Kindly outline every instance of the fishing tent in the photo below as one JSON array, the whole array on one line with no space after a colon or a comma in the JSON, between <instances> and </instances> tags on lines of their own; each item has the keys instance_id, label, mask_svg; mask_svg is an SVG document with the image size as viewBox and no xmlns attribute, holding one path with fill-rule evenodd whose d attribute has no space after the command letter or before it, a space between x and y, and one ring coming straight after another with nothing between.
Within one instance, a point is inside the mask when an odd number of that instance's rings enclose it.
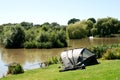
<instances>
[{"instance_id":1,"label":"fishing tent","mask_svg":"<svg viewBox=\"0 0 120 80\"><path fill-rule=\"evenodd\" d=\"M61 56L61 60L63 64L63 68L62 71L71 70L82 68L84 66L92 65L97 64L98 64L98 62L95 56L95 54L94 54L87 49L85 48L81 48L79 49L73 49L62 52L60 58Z\"/></svg>"}]
</instances>

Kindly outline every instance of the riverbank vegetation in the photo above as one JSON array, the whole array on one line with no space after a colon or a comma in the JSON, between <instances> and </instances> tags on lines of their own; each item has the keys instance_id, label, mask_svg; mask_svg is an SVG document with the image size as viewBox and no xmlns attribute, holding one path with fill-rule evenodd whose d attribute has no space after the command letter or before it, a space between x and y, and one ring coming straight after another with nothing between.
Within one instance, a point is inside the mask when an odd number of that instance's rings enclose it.
<instances>
[{"instance_id":1,"label":"riverbank vegetation","mask_svg":"<svg viewBox=\"0 0 120 80\"><path fill-rule=\"evenodd\" d=\"M71 23L69 22L69 24L67 28L68 30L68 32L70 39L79 39L91 36L98 37L113 37L120 33L120 21L118 19L110 17L106 17L108 18L101 18L97 19L97 21L93 18L88 18L90 19L86 20L79 21L74 18L69 21L72 21Z\"/></svg>"},{"instance_id":2,"label":"riverbank vegetation","mask_svg":"<svg viewBox=\"0 0 120 80\"><path fill-rule=\"evenodd\" d=\"M96 54L96 58L100 58L109 60L116 59L120 59L120 44L113 44L111 45L106 45L96 46L88 48L89 49L95 54Z\"/></svg>"},{"instance_id":3,"label":"riverbank vegetation","mask_svg":"<svg viewBox=\"0 0 120 80\"><path fill-rule=\"evenodd\" d=\"M7 74L17 74L24 73L24 69L23 68L20 64L16 63L10 63L12 64L8 65L8 70Z\"/></svg>"},{"instance_id":4,"label":"riverbank vegetation","mask_svg":"<svg viewBox=\"0 0 120 80\"><path fill-rule=\"evenodd\" d=\"M46 23L45 23L41 25L34 25L31 23L25 22L23 22L19 24L5 24L1 26L1 30L2 29L0 33L1 38L1 42L5 48L56 48L67 47L67 42L68 38L66 33L66 29L65 26L62 26L56 23L50 23L52 24Z\"/></svg>"},{"instance_id":5,"label":"riverbank vegetation","mask_svg":"<svg viewBox=\"0 0 120 80\"><path fill-rule=\"evenodd\" d=\"M37 69L26 71L22 74L16 75L8 75L8 76L1 79L2 80L119 80L120 78L120 69L119 64L120 66L120 60L99 60L100 64L92 66L87 66L86 69L82 70L67 71L65 72L59 72L59 67L58 69L59 64L56 64L46 67L47 68Z\"/></svg>"},{"instance_id":6,"label":"riverbank vegetation","mask_svg":"<svg viewBox=\"0 0 120 80\"><path fill-rule=\"evenodd\" d=\"M94 18L90 18L86 20L80 20L75 18L71 19L68 21L68 25L61 25L55 22L51 23L49 23L47 22L40 25L41 24L36 24L36 25L32 23L28 22L15 23L15 24L10 23L6 24L0 25L0 41L2 45L6 48L58 48L67 47L68 45L68 40L71 39L79 39L91 36L98 37L112 37L116 36L120 37L119 32L120 34L120 21L118 19L110 17L106 17L108 18L100 18L96 20Z\"/></svg>"}]
</instances>

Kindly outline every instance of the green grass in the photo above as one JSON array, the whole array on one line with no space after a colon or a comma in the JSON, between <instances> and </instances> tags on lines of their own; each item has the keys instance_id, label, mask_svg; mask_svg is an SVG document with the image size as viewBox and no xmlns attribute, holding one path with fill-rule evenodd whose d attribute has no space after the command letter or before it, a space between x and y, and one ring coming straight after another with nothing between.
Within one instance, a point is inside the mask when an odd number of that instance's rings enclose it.
<instances>
[{"instance_id":1,"label":"green grass","mask_svg":"<svg viewBox=\"0 0 120 80\"><path fill-rule=\"evenodd\" d=\"M1 80L120 80L120 60L100 60L100 62L99 60L100 64L91 66L87 66L86 69L82 70L67 71L65 72L59 72L58 66L60 65L58 64L52 65L46 68L42 69L38 69L26 71L25 73L16 75L10 75L4 78L0 79Z\"/></svg>"}]
</instances>

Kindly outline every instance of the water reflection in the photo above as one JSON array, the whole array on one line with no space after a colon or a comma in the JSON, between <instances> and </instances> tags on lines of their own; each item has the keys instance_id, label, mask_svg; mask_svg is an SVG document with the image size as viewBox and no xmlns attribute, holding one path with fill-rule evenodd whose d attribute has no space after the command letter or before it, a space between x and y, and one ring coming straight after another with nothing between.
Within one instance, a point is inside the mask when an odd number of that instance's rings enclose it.
<instances>
[{"instance_id":1,"label":"water reflection","mask_svg":"<svg viewBox=\"0 0 120 80\"><path fill-rule=\"evenodd\" d=\"M69 46L72 46L72 48L76 48L85 47L89 47L97 45L107 45L116 44L120 43L120 38L92 38L94 39L85 38L85 39L71 40L70 39Z\"/></svg>"},{"instance_id":2,"label":"water reflection","mask_svg":"<svg viewBox=\"0 0 120 80\"><path fill-rule=\"evenodd\" d=\"M8 71L7 65L6 67L4 61L2 61L2 54L0 50L0 79L3 75L4 77L7 73L7 69Z\"/></svg>"},{"instance_id":3,"label":"water reflection","mask_svg":"<svg viewBox=\"0 0 120 80\"><path fill-rule=\"evenodd\" d=\"M38 62L42 62L49 58L50 57L54 55L54 56L58 56L60 51L62 51L62 49L58 51L58 49L5 49L3 50L2 59L3 61L8 64L8 63L17 62L21 64L26 64L24 63L28 62L32 63L37 61Z\"/></svg>"}]
</instances>

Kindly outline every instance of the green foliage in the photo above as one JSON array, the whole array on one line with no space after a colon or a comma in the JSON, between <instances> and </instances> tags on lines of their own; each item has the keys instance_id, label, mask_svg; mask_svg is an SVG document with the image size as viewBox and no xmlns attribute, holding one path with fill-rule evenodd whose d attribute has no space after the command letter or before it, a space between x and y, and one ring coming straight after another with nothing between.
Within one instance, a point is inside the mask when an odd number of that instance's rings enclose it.
<instances>
[{"instance_id":1,"label":"green foliage","mask_svg":"<svg viewBox=\"0 0 120 80\"><path fill-rule=\"evenodd\" d=\"M61 48L65 45L59 40L57 40L56 44L58 48Z\"/></svg>"},{"instance_id":2,"label":"green foliage","mask_svg":"<svg viewBox=\"0 0 120 80\"><path fill-rule=\"evenodd\" d=\"M120 44L113 44L112 43L111 48L120 48Z\"/></svg>"},{"instance_id":3,"label":"green foliage","mask_svg":"<svg viewBox=\"0 0 120 80\"><path fill-rule=\"evenodd\" d=\"M120 23L117 19L110 17L106 18L104 18L98 19L94 26L94 29L92 31L96 30L98 32L96 33L97 32L92 32L94 36L95 35L99 35L99 37L104 37L111 36L111 34L118 34L119 29L120 27Z\"/></svg>"},{"instance_id":4,"label":"green foliage","mask_svg":"<svg viewBox=\"0 0 120 80\"><path fill-rule=\"evenodd\" d=\"M120 59L120 44L114 44L112 45L106 45L96 46L89 48L96 56L96 58L110 59Z\"/></svg>"},{"instance_id":5,"label":"green foliage","mask_svg":"<svg viewBox=\"0 0 120 80\"><path fill-rule=\"evenodd\" d=\"M89 20L93 22L94 23L96 23L96 20L93 18L89 18L87 21Z\"/></svg>"},{"instance_id":6,"label":"green foliage","mask_svg":"<svg viewBox=\"0 0 120 80\"><path fill-rule=\"evenodd\" d=\"M55 27L59 27L60 25L58 23L54 22L52 22L50 26Z\"/></svg>"},{"instance_id":7,"label":"green foliage","mask_svg":"<svg viewBox=\"0 0 120 80\"><path fill-rule=\"evenodd\" d=\"M60 62L58 57L52 57L48 59L45 63L48 65L56 64Z\"/></svg>"},{"instance_id":8,"label":"green foliage","mask_svg":"<svg viewBox=\"0 0 120 80\"><path fill-rule=\"evenodd\" d=\"M37 48L44 48L48 49L53 48L52 42L38 42L37 44Z\"/></svg>"},{"instance_id":9,"label":"green foliage","mask_svg":"<svg viewBox=\"0 0 120 80\"><path fill-rule=\"evenodd\" d=\"M57 22L50 23L52 24L47 23L43 23L45 24L35 26L31 23L25 22L23 22L19 24L7 24L3 26L2 25L3 29L3 30L0 35L1 39L1 44L2 42L6 49L7 48L56 48L67 47L67 40L68 38L66 32L66 26L62 26L56 23Z\"/></svg>"},{"instance_id":10,"label":"green foliage","mask_svg":"<svg viewBox=\"0 0 120 80\"><path fill-rule=\"evenodd\" d=\"M120 59L120 48L110 48L112 49L107 49L102 58L105 59L111 60L112 59Z\"/></svg>"},{"instance_id":11,"label":"green foliage","mask_svg":"<svg viewBox=\"0 0 120 80\"><path fill-rule=\"evenodd\" d=\"M118 19L110 17L106 17L108 18L101 18L96 21L94 18L90 18L87 20L82 20L81 22L79 21L74 21L77 19L74 19L74 18L68 21L69 23L68 28L68 32L70 39L79 39L83 38L87 36L91 36L102 37L110 37L115 36L112 34L119 34L120 30L120 21ZM85 27L86 25L86 29ZM83 28L84 26L84 30Z\"/></svg>"},{"instance_id":12,"label":"green foliage","mask_svg":"<svg viewBox=\"0 0 120 80\"><path fill-rule=\"evenodd\" d=\"M76 21L78 22L73 22L76 20L72 19L68 21L72 21L68 26L68 32L70 39L80 39L85 37L86 36L90 36L105 37L110 37L114 35L112 34L119 34L120 28L120 21L118 19L110 17L106 17L108 18L102 18L97 20L97 22L94 18L90 18L86 21L84 20L80 22ZM83 27L85 27L86 25L86 28L83 29ZM84 32L81 32L82 31Z\"/></svg>"},{"instance_id":13,"label":"green foliage","mask_svg":"<svg viewBox=\"0 0 120 80\"><path fill-rule=\"evenodd\" d=\"M101 58L104 53L108 48L108 46L102 45L100 46L95 46L90 49L96 56L96 58Z\"/></svg>"},{"instance_id":14,"label":"green foliage","mask_svg":"<svg viewBox=\"0 0 120 80\"><path fill-rule=\"evenodd\" d=\"M6 73L11 74L17 74L24 73L24 71L21 65L17 63L13 63L9 65L8 68L8 72Z\"/></svg>"},{"instance_id":15,"label":"green foliage","mask_svg":"<svg viewBox=\"0 0 120 80\"><path fill-rule=\"evenodd\" d=\"M35 48L53 48L66 47L67 45L67 39L66 34L64 30L51 30L51 27L47 32L43 30L39 30L41 31L39 32L38 33L35 39L36 39L36 44ZM30 39L29 43L31 41ZM29 44L28 41L27 44ZM30 45L32 45L31 42ZM25 44L26 46L26 43Z\"/></svg>"},{"instance_id":16,"label":"green foliage","mask_svg":"<svg viewBox=\"0 0 120 80\"><path fill-rule=\"evenodd\" d=\"M97 28L93 27L91 30L91 34L94 36L98 36Z\"/></svg>"},{"instance_id":17,"label":"green foliage","mask_svg":"<svg viewBox=\"0 0 120 80\"><path fill-rule=\"evenodd\" d=\"M12 25L11 27L7 26L4 27L3 34L3 43L6 49L7 48L19 48L23 47L23 44L25 40L25 33L23 28L19 25Z\"/></svg>"},{"instance_id":18,"label":"green foliage","mask_svg":"<svg viewBox=\"0 0 120 80\"><path fill-rule=\"evenodd\" d=\"M33 23L25 22L21 22L20 25L24 27L26 29L31 29L29 28L33 27Z\"/></svg>"},{"instance_id":19,"label":"green foliage","mask_svg":"<svg viewBox=\"0 0 120 80\"><path fill-rule=\"evenodd\" d=\"M45 32L41 32L40 34L37 38L38 44L38 48L53 48L51 47L57 48L66 47L67 45L67 39L65 31L63 30L57 31L59 30L53 30L51 31Z\"/></svg>"},{"instance_id":20,"label":"green foliage","mask_svg":"<svg viewBox=\"0 0 120 80\"><path fill-rule=\"evenodd\" d=\"M67 30L68 28L68 34L70 39L79 39L87 37L87 24L83 21L81 22L77 22L74 24L72 24L68 25Z\"/></svg>"},{"instance_id":21,"label":"green foliage","mask_svg":"<svg viewBox=\"0 0 120 80\"><path fill-rule=\"evenodd\" d=\"M36 48L37 44L36 41L26 41L24 44L24 48Z\"/></svg>"},{"instance_id":22,"label":"green foliage","mask_svg":"<svg viewBox=\"0 0 120 80\"><path fill-rule=\"evenodd\" d=\"M47 32L41 32L39 36L38 37L37 41L40 42L45 42L49 41L49 33Z\"/></svg>"},{"instance_id":23,"label":"green foliage","mask_svg":"<svg viewBox=\"0 0 120 80\"><path fill-rule=\"evenodd\" d=\"M87 26L86 31L87 29L87 36L93 36L91 30L93 28L94 22L91 20L87 20L86 22ZM90 17L90 19L91 19L91 18Z\"/></svg>"},{"instance_id":24,"label":"green foliage","mask_svg":"<svg viewBox=\"0 0 120 80\"><path fill-rule=\"evenodd\" d=\"M73 18L68 21L68 25L71 24L73 24L80 21L79 19Z\"/></svg>"},{"instance_id":25,"label":"green foliage","mask_svg":"<svg viewBox=\"0 0 120 80\"><path fill-rule=\"evenodd\" d=\"M61 48L62 47L67 47L67 39L66 32L63 30L59 30L61 31L56 31L52 32L51 37L51 41L53 45L53 47Z\"/></svg>"},{"instance_id":26,"label":"green foliage","mask_svg":"<svg viewBox=\"0 0 120 80\"><path fill-rule=\"evenodd\" d=\"M68 45L68 39L79 39L84 38L89 36L104 37L114 37L115 35L120 33L120 21L118 19L110 17L106 17L108 18L102 18L97 20L97 21L93 18L89 18L88 20L84 20L80 21L79 19L74 18L69 20L68 23L69 25L67 27L63 25L59 25L59 24L55 22L51 23L51 24L47 22L41 25L33 25L33 23L26 22L22 22L19 24L11 24L11 23L0 25L0 43L2 43L3 44L5 48L56 48L67 47Z\"/></svg>"},{"instance_id":27,"label":"green foliage","mask_svg":"<svg viewBox=\"0 0 120 80\"><path fill-rule=\"evenodd\" d=\"M0 26L0 34L1 34L3 30L3 26Z\"/></svg>"}]
</instances>

